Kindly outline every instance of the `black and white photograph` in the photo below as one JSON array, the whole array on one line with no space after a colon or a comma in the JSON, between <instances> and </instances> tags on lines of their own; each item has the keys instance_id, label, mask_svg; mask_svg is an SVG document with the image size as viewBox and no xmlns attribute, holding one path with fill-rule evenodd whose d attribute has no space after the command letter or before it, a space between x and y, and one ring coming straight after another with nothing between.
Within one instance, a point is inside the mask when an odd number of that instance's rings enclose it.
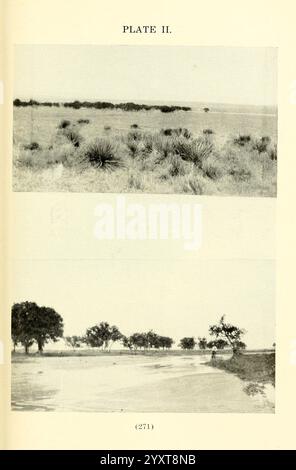
<instances>
[{"instance_id":1,"label":"black and white photograph","mask_svg":"<svg viewBox=\"0 0 296 470\"><path fill-rule=\"evenodd\" d=\"M180 194L226 196L277 197L277 47L212 47L172 46L24 45L16 45L15 51L13 118L13 190L20 192L77 192L116 193Z\"/></svg>"},{"instance_id":2,"label":"black and white photograph","mask_svg":"<svg viewBox=\"0 0 296 470\"><path fill-rule=\"evenodd\" d=\"M275 264L273 260L232 260L166 261L140 261L67 260L54 260L18 261L15 266L14 291L15 301L12 306L12 385L11 406L14 411L63 411L90 412L225 413L274 413L275 405Z\"/></svg>"}]
</instances>

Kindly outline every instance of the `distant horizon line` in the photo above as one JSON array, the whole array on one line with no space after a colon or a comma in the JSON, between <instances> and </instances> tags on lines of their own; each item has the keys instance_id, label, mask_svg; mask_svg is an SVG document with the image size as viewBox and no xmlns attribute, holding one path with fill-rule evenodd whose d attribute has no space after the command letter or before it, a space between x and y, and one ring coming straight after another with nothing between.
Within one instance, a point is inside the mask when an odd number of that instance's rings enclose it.
<instances>
[{"instance_id":1,"label":"distant horizon line","mask_svg":"<svg viewBox=\"0 0 296 470\"><path fill-rule=\"evenodd\" d=\"M128 98L124 99L112 98L99 98L101 99L93 98L67 98L66 100L61 98L57 98L41 97L37 98L32 96L24 98L24 97L15 96L12 100L19 99L25 101L35 100L40 102L44 101L51 102L66 103L76 101L81 101L79 102L87 101L92 103L99 102L107 102L111 103L115 102L122 103L133 103L137 104L156 103L160 103L164 105L167 103L176 103L185 105L189 104L212 105L238 106L263 107L267 107L278 108L278 103L274 104L237 103L232 102L214 101L190 101L186 100L182 101L178 100L144 99L134 99Z\"/></svg>"}]
</instances>

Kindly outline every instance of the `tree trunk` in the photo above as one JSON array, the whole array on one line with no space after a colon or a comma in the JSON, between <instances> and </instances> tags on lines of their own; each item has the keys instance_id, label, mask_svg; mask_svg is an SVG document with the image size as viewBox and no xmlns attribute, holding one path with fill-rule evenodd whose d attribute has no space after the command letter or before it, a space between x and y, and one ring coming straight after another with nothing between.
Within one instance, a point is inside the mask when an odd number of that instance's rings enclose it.
<instances>
[{"instance_id":1,"label":"tree trunk","mask_svg":"<svg viewBox=\"0 0 296 470\"><path fill-rule=\"evenodd\" d=\"M26 343L25 345L25 354L28 355L29 351L29 347Z\"/></svg>"},{"instance_id":2,"label":"tree trunk","mask_svg":"<svg viewBox=\"0 0 296 470\"><path fill-rule=\"evenodd\" d=\"M41 355L43 352L43 344L42 340L38 340L38 351Z\"/></svg>"}]
</instances>

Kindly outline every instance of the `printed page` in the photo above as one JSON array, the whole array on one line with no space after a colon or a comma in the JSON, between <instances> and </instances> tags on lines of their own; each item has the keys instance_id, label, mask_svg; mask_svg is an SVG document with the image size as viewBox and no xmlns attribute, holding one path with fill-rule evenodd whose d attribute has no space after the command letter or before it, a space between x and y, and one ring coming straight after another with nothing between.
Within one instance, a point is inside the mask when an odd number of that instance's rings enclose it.
<instances>
[{"instance_id":1,"label":"printed page","mask_svg":"<svg viewBox=\"0 0 296 470\"><path fill-rule=\"evenodd\" d=\"M249 2L245 7L231 0L200 5L195 2L109 2L108 7L100 1L5 1L5 171L4 244L3 316L5 408L5 449L285 449L296 445L290 429L295 413L295 318L294 311L295 237L294 184L295 60L290 50L295 43L292 2Z\"/></svg>"}]
</instances>

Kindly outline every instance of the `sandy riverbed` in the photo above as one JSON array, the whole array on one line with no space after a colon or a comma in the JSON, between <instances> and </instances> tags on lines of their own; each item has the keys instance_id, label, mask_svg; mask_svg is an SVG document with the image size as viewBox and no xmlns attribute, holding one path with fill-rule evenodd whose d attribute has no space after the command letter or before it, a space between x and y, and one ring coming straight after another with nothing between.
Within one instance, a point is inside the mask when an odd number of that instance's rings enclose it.
<instances>
[{"instance_id":1,"label":"sandy riverbed","mask_svg":"<svg viewBox=\"0 0 296 470\"><path fill-rule=\"evenodd\" d=\"M245 383L232 374L204 365L209 357L189 355L183 356L111 356L105 355L88 357L20 357L12 362L12 410L119 412L233 412L274 413L274 399L269 392L266 396L258 395L250 398L244 391Z\"/></svg>"}]
</instances>

